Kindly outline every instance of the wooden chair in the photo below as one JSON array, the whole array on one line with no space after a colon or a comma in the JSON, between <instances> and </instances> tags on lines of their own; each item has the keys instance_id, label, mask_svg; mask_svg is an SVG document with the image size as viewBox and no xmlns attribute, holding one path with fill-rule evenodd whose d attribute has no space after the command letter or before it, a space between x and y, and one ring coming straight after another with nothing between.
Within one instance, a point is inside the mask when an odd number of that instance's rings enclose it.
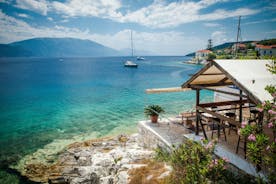
<instances>
[{"instance_id":1,"label":"wooden chair","mask_svg":"<svg viewBox=\"0 0 276 184\"><path fill-rule=\"evenodd\" d=\"M234 130L236 133L237 135L237 130L238 130L237 126L230 123L228 123L228 135L230 135L231 130ZM236 118L236 113L234 112L226 112L225 115L230 118L235 120Z\"/></svg>"},{"instance_id":2,"label":"wooden chair","mask_svg":"<svg viewBox=\"0 0 276 184\"><path fill-rule=\"evenodd\" d=\"M212 120L212 128L211 126L212 132L211 137L213 140L213 136L215 129L217 132L218 139L220 138L221 130L222 130L224 135L225 141L227 141L225 129L225 125L222 120L218 119L220 118L213 117Z\"/></svg>"},{"instance_id":3,"label":"wooden chair","mask_svg":"<svg viewBox=\"0 0 276 184\"><path fill-rule=\"evenodd\" d=\"M186 123L184 122L186 121L187 122L189 120L195 119L196 117L196 112L184 112L180 113L182 120L182 124Z\"/></svg>"}]
</instances>

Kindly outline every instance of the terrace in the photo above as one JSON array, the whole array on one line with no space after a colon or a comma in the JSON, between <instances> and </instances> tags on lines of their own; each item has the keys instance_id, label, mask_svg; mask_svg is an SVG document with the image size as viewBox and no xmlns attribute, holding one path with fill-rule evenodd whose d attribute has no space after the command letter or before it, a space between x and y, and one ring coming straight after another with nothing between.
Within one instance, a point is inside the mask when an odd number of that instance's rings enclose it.
<instances>
[{"instance_id":1,"label":"terrace","mask_svg":"<svg viewBox=\"0 0 276 184\"><path fill-rule=\"evenodd\" d=\"M194 90L196 93L196 105L195 112L191 113L185 112L174 118L161 118L158 124L153 124L147 121L139 122L139 131L143 136L143 143L149 147L163 146L169 149L174 145L182 144L185 139L192 139L199 142L201 138L209 139L218 138L218 144L216 148L215 154L221 157L227 157L234 166L249 174L257 176L255 169L246 159L246 140L238 135L238 131L243 121L258 124L262 126L263 118L263 114L256 110L256 105L268 100L272 101L272 96L264 89L268 85L276 85L276 78L266 69L266 65L271 61L268 60L216 60L209 63L183 84L180 88L150 89L145 92L150 93L156 93L180 91ZM214 102L208 103L202 103L200 100L200 92L203 90L210 90L215 92ZM272 137L272 132L263 125L264 132Z\"/></svg>"}]
</instances>

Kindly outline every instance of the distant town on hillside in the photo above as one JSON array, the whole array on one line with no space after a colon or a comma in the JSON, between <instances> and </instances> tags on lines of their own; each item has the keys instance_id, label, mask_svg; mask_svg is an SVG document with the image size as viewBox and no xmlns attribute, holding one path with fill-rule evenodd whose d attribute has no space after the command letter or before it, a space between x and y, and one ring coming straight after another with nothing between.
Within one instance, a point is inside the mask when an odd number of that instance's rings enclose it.
<instances>
[{"instance_id":1,"label":"distant town on hillside","mask_svg":"<svg viewBox=\"0 0 276 184\"><path fill-rule=\"evenodd\" d=\"M237 42L224 43L224 44L213 47L212 44L212 40L210 39L209 38L208 43L206 49L199 50L194 53L189 54L186 56L194 56L192 60L187 62L197 64L205 64L208 60L217 59L259 59L257 58L263 59L267 59L271 58L276 57L276 39L272 39L257 41L247 41L236 43Z\"/></svg>"}]
</instances>

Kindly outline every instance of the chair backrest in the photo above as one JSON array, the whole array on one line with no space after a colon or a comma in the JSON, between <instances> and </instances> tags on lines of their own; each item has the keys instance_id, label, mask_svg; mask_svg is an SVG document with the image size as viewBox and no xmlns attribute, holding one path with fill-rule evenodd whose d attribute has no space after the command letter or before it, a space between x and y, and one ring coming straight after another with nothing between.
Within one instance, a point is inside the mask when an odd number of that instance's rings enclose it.
<instances>
[{"instance_id":1,"label":"chair backrest","mask_svg":"<svg viewBox=\"0 0 276 184\"><path fill-rule=\"evenodd\" d=\"M235 104L236 105L231 105L230 109L231 108L232 109L228 111L235 114L236 114L237 110L237 105Z\"/></svg>"},{"instance_id":2,"label":"chair backrest","mask_svg":"<svg viewBox=\"0 0 276 184\"><path fill-rule=\"evenodd\" d=\"M251 104L250 102L249 106L249 110L252 111L256 110L256 105L255 104Z\"/></svg>"}]
</instances>

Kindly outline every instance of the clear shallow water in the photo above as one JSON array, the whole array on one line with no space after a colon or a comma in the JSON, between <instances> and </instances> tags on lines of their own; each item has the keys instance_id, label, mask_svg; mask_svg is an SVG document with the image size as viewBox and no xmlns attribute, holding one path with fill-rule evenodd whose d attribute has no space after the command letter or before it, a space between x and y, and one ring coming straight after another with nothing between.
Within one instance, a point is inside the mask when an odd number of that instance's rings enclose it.
<instances>
[{"instance_id":1,"label":"clear shallow water","mask_svg":"<svg viewBox=\"0 0 276 184\"><path fill-rule=\"evenodd\" d=\"M145 94L145 89L149 88L172 87L179 86L193 74L202 67L180 63L189 59L184 57L147 57L145 61L136 61L139 65L138 69L122 67L127 57L108 57L106 58L64 58L62 62L57 58L26 58L0 59L0 158L2 171L8 165L16 162L25 155L29 154L58 139L69 139L78 135L97 137L124 132L131 132L136 130L136 125L139 120L145 119L143 112L144 106L150 104L158 104L164 107L166 111L166 116L177 114L181 111L188 109L195 103L195 92L154 94ZM202 100L207 101L212 100L212 93L203 91Z\"/></svg>"}]
</instances>

